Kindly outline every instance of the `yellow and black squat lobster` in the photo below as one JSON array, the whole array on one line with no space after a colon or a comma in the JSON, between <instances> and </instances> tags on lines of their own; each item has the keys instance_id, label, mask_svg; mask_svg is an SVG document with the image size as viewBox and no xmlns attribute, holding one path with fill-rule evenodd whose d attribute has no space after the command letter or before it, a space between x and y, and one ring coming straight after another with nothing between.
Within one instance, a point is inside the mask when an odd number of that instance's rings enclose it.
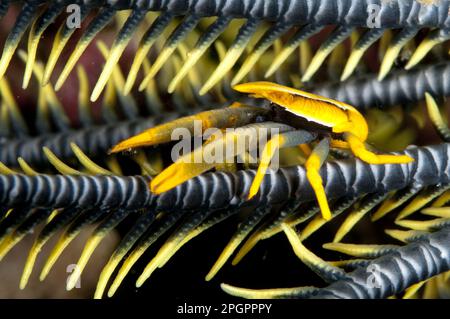
<instances>
[{"instance_id":1,"label":"yellow and black squat lobster","mask_svg":"<svg viewBox=\"0 0 450 319\"><path fill-rule=\"evenodd\" d=\"M269 82L253 82L234 86L235 90L250 94L256 98L263 98L269 100L273 106L271 112L265 112L266 120L275 119L289 123L294 129L272 136L265 146L262 152L258 169L248 195L249 200L257 193L263 178L275 153L279 148L297 146L302 146L318 138L322 138L310 153L305 165L308 179L315 193L324 219L331 220L331 214L319 170L322 165L327 158L330 147L349 150L357 157L370 164L398 164L411 162L413 159L405 155L380 155L368 150L365 144L369 133L366 121L359 111L350 105L310 93ZM214 163L186 163L186 158L181 158L154 178L150 184L151 191L158 194L166 191L215 166ZM152 128L138 135L125 140L115 146L110 152L117 152L137 147L154 145L163 142L169 142L170 140L162 140L158 138L163 130L169 130L174 128L173 122L159 127ZM236 116L243 117L250 107L238 104L230 107L239 109L234 114L224 113L220 115L228 118L211 120L214 113L206 112L177 121L177 125L192 126L189 122L196 119L202 121L202 127L206 129L218 124L222 124L221 129L225 129L227 124L236 124ZM233 144L234 136L223 137ZM311 128L317 134L312 134L305 130ZM192 153L184 156L193 157ZM233 157L239 154L229 154ZM213 141L216 143L225 141ZM241 117L239 123L243 122Z\"/></svg>"}]
</instances>

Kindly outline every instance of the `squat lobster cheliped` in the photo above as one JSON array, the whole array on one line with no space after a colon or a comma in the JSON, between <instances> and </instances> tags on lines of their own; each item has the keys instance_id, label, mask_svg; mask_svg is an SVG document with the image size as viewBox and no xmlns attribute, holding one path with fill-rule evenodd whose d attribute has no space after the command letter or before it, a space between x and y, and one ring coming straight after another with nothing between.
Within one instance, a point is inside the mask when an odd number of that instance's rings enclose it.
<instances>
[{"instance_id":1,"label":"squat lobster cheliped","mask_svg":"<svg viewBox=\"0 0 450 319\"><path fill-rule=\"evenodd\" d=\"M318 139L320 140L310 153L305 163L308 179L315 193L324 219L328 220L332 217L319 171L323 163L327 159L330 147L349 150L357 157L370 164L400 164L414 161L409 156L401 155L376 154L368 150L365 145L368 135L368 126L363 116L351 105L306 92L269 82L252 82L233 86L236 91L247 93L256 98L263 98L271 102L273 107L270 111L265 108L245 106L236 103L228 108L203 112L196 115L182 118L150 129L142 133L123 141L114 147L110 152L117 152L136 147L154 145L171 141L170 132L177 127L185 127L193 131L192 121L201 120L203 130L214 127L224 130L229 127L243 127L246 133L249 129L272 128L277 128L280 133L271 135L261 153L259 166L248 195L248 200L257 194L265 174L276 151L283 148L306 144ZM196 150L177 160L152 180L150 185L152 192L157 194L162 193L218 165L209 163L186 163L186 157L193 157L193 153L204 150ZM221 138L207 141L207 146L213 145L223 147L234 141L239 133L226 133ZM254 123L257 119L262 118L264 122ZM243 155L235 152L230 156ZM258 132L254 138L259 138Z\"/></svg>"}]
</instances>

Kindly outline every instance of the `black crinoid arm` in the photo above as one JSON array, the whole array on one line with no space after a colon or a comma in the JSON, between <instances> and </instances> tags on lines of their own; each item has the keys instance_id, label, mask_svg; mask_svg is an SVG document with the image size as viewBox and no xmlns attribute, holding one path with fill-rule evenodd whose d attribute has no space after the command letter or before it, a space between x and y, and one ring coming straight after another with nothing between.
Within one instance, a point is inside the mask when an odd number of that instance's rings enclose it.
<instances>
[{"instance_id":1,"label":"black crinoid arm","mask_svg":"<svg viewBox=\"0 0 450 319\"><path fill-rule=\"evenodd\" d=\"M257 211L265 211L277 205L286 206L288 215L296 212L288 209L294 200L298 204L314 201L315 197L302 166L295 166L271 171L264 179L259 195L250 201L245 200L254 175L254 171L224 172L213 172L196 177L177 187L159 196L152 194L147 186L152 178L143 176L83 176L45 175L29 176L17 174L0 176L0 203L4 212L8 209L13 209L4 219L0 228L2 236L12 233L10 226L31 219L57 208L61 213L45 227L37 242L43 244L54 231L66 225L72 225L70 229L88 222L91 214L95 212L103 221L94 234L101 237L112 230L111 226L128 216L133 216L140 211L134 225L119 245L111 260L126 254L139 239L138 247L150 245L179 219L184 216L186 224L175 232L173 236L185 236L192 227L211 227L246 207L255 207ZM312 297L325 298L385 298L402 292L405 288L447 271L450 265L449 256L449 234L448 222L443 221L438 232L419 236L404 247L389 251L380 258L364 262L363 266L339 279L328 287L313 290ZM365 195L385 193L410 188L418 189L450 183L450 144L443 143L435 146L409 147L404 153L412 157L414 162L398 165L370 165L354 158L327 162L320 171L330 200L337 200L351 197L360 198ZM373 272L368 273L368 269L376 269L376 288L373 288ZM26 229L30 230L37 226L32 224ZM18 236L17 230L13 237Z\"/></svg>"},{"instance_id":2,"label":"black crinoid arm","mask_svg":"<svg viewBox=\"0 0 450 319\"><path fill-rule=\"evenodd\" d=\"M375 299L386 298L398 294L414 284L450 270L450 235L449 226L438 231L423 237L414 242L391 253L385 255L370 262L365 266L359 268L348 275L347 278L339 280L327 287L317 290L311 298L338 299Z\"/></svg>"},{"instance_id":3,"label":"black crinoid arm","mask_svg":"<svg viewBox=\"0 0 450 319\"><path fill-rule=\"evenodd\" d=\"M16 175L2 175L0 180L1 194L0 203L5 206L14 206L19 203L37 207L67 207L76 203L81 206L110 207L118 206L133 209L151 207L157 211L185 209L187 210L205 208L226 209L230 207L243 205L254 175L254 171L248 170L235 173L221 172L209 173L196 177L177 187L159 196L152 194L146 186L151 179L144 177L40 175L36 176ZM320 172L324 181L326 191L331 200L346 196L359 196L370 193L387 192L412 186L423 187L450 183L450 144L444 143L439 145L422 147L412 147L398 154L407 154L413 158L414 162L403 164L371 165L356 159L340 160L326 163ZM257 198L247 203L253 205L273 205L286 202L289 198L307 202L314 199L314 195L306 177L305 170L301 165L271 171L265 178Z\"/></svg>"}]
</instances>

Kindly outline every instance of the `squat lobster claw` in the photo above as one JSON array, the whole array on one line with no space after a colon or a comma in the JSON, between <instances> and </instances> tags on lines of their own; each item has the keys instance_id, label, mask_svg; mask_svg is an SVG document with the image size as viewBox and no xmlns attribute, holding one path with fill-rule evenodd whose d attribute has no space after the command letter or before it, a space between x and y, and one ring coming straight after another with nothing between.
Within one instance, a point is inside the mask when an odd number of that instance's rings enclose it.
<instances>
[{"instance_id":1,"label":"squat lobster claw","mask_svg":"<svg viewBox=\"0 0 450 319\"><path fill-rule=\"evenodd\" d=\"M274 104L274 113L283 114L274 119L282 122L294 119L300 119L319 127L316 132L302 131L303 126L297 125L292 126L273 122L254 123L258 116L262 116L268 120L273 120L268 111L258 107L240 106L209 111L192 116L179 119L169 123L158 126L136 136L123 141L113 148L111 152L117 152L126 148L157 144L171 141L169 137L172 130L178 127L187 127L192 130L192 120L200 120L209 128L215 126L220 129L224 129L230 126L241 127L240 131L224 134L220 138L208 141L204 150L196 150L180 158L153 179L150 185L152 192L159 194L168 190L216 166L220 163L194 163L186 160L194 157L197 153L209 152L215 147L221 149L229 143L235 143L237 138L241 135L249 135L258 142L260 138L260 129L276 128L279 133L271 135L262 152L258 169L249 191L248 200L256 195L266 172L275 153L281 148L296 146L303 146L322 136L321 140L310 153L305 163L308 179L315 193L324 219L328 220L332 218L319 170L327 157L330 147L350 150L357 157L370 164L401 164L410 162L414 160L407 155L378 155L368 150L364 143L367 139L368 133L368 125L363 116L353 107L345 103L270 82L252 82L233 86L236 91L247 93L256 98L265 98ZM228 155L232 158L241 155L237 152Z\"/></svg>"}]
</instances>

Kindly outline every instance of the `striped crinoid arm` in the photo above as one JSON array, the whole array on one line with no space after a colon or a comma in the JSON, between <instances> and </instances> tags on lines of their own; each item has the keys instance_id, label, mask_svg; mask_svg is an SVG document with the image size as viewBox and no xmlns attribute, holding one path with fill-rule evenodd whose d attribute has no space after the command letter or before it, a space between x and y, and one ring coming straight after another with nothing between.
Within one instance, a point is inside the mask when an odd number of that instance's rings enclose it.
<instances>
[{"instance_id":1,"label":"striped crinoid arm","mask_svg":"<svg viewBox=\"0 0 450 319\"><path fill-rule=\"evenodd\" d=\"M424 99L426 92L435 97L444 97L450 95L450 87L447 78L450 74L450 64L447 62L442 62L420 67L414 70L393 72L382 81L378 81L376 77L372 75L368 75L356 78L343 83L336 83L322 84L315 88L315 92L324 96L331 97L337 100L344 101L362 110L377 107L384 108L402 104L415 103Z\"/></svg>"},{"instance_id":2,"label":"striped crinoid arm","mask_svg":"<svg viewBox=\"0 0 450 319\"><path fill-rule=\"evenodd\" d=\"M428 235L421 236L421 238L403 247L398 249L368 263L365 269L359 269L350 274L348 279L333 284L328 287L318 291L317 295L313 298L381 298L391 296L401 292L412 286L435 276L448 272L450 268L448 247L450 242L450 234L448 226L443 229ZM368 269L376 269L376 281L371 281L370 273L367 277ZM369 283L375 283L375 290ZM417 265L414 267L408 267L411 265ZM401 269L400 273L397 269Z\"/></svg>"},{"instance_id":3,"label":"striped crinoid arm","mask_svg":"<svg viewBox=\"0 0 450 319\"><path fill-rule=\"evenodd\" d=\"M84 225L97 221L102 221L88 241L79 261L80 270L73 274L68 283L68 288L72 288L93 252L105 235L113 229L126 218L134 220L134 224L119 245L102 273L97 289L96 297L102 296L110 278L121 261L125 259L107 295L113 295L131 268L149 247L163 234L171 229L172 234L147 266L137 282L138 287L142 285L155 269L160 268L187 242L213 226L234 215L246 207L254 207L257 213L253 214L240 227L208 277L209 280L222 266L239 243L260 223L267 221L279 212L271 208L286 205L295 201L298 205L314 201L314 194L307 180L304 167L298 166L270 172L263 181L260 194L251 201L245 199L255 171L240 171L236 173L218 172L201 175L159 196L152 194L148 187L151 177L106 175L93 176L43 175L28 176L16 174L0 176L1 206L8 212L0 225L3 235L4 254L20 239L24 232L32 229L56 209L56 215L46 225L38 237L30 252L20 286L25 287L39 251L58 229L66 229L42 270L41 279L45 278L60 254ZM321 172L329 198L333 200L333 211L336 217L365 195L385 194L398 190L449 184L448 163L450 148L447 143L435 146L411 148L404 152L416 160L412 163L399 165L370 165L354 159L343 160L326 163ZM298 219L305 221L312 219L303 233L304 238L322 226L315 218L319 210L315 210L308 216L300 216L291 208L282 224L291 221L291 225L299 224ZM448 225L448 216L424 226L401 220L404 226L428 231ZM319 275L330 280L343 279L342 270L327 267L318 270ZM374 207L373 201L367 201L368 209ZM373 253L365 256L374 258L380 254ZM383 254L390 249L383 248Z\"/></svg>"},{"instance_id":4,"label":"striped crinoid arm","mask_svg":"<svg viewBox=\"0 0 450 319\"><path fill-rule=\"evenodd\" d=\"M60 57L79 25L73 26L73 20L90 22L82 28L82 35L71 52L67 61L61 61L63 68L56 82L56 91L61 88L90 44L117 16L125 12L127 18L119 24L119 30L106 57L106 62L89 97L94 101L101 95L125 51L130 49L132 43L139 42L122 89L122 94L127 95L135 85L143 66L142 80L138 86L142 91L154 84L155 76L159 75L157 83L163 78L163 85L170 93L182 87L183 78L193 82L192 71L200 75L195 81L196 91L202 95L214 88L234 69L230 84L239 83L247 77L268 78L277 77L285 71L279 67L299 54L301 62L295 65L302 75L294 80L301 83L310 81L329 56L328 74L333 78L347 79L357 69L366 69L363 65L358 65L366 51L379 43L380 66L377 79L385 78L398 60L412 52L405 66L408 70L420 62L434 47L447 41L450 36L448 11L450 2L446 0L432 2L416 0L397 1L369 0L320 1L302 0L293 2L273 0L267 1L185 1L181 0L161 1L83 1L63 0L50 2L37 0L31 1L14 1L21 9L5 43L0 63L0 78L4 75L25 31L29 28L26 65L22 87L27 88L38 53L38 48L41 37L58 16L66 16L58 30L41 78L43 85L48 84ZM310 40L316 34L327 37L313 55ZM178 60L179 69L167 76L166 62L173 59ZM213 45L218 49L218 60L206 54ZM145 69L146 60L156 48L157 55ZM350 42L351 49L348 55L345 51L346 41ZM2 7L5 12L10 1L3 1ZM433 49L434 59L442 57ZM420 40L422 32L428 32L424 39ZM414 50L416 41L422 41ZM330 32L328 26L335 26Z\"/></svg>"},{"instance_id":5,"label":"striped crinoid arm","mask_svg":"<svg viewBox=\"0 0 450 319\"><path fill-rule=\"evenodd\" d=\"M158 174L162 169L162 154L159 152L136 152L133 158L125 159L118 156L108 156L107 158L97 157L93 160L92 156L87 155L78 145L73 142L68 142L70 153L63 152L63 159L54 153L48 146L42 146L42 150L38 157L41 162L40 165L35 160L31 166L23 157L19 156L14 164L8 165L0 162L0 173L5 175L24 174L30 175L51 174L57 173L69 175L96 175L94 174L107 175L142 174L152 176Z\"/></svg>"},{"instance_id":6,"label":"striped crinoid arm","mask_svg":"<svg viewBox=\"0 0 450 319\"><path fill-rule=\"evenodd\" d=\"M166 96L156 85L148 88L143 96L123 95L122 90L125 81L122 73L118 67L114 68L113 76L108 80L108 89L101 102L99 111L94 111L99 107L89 100L89 74L81 64L77 69L78 87L75 100L70 100L66 94L57 94L51 84L37 86L37 91L31 90L27 102L35 106L30 112L23 110L18 99L24 92L13 88L12 82L5 77L0 80L0 127L0 136L7 138L29 139L31 137L43 136L56 133L71 134L76 130L92 129L92 127L114 125L123 126L122 123L127 122L132 123L149 116L159 114L163 111L185 114L191 112L192 104L199 110L203 108L210 108L215 105L220 105L227 100L224 96L206 96L202 98L194 94L194 87L190 84L170 96ZM43 65L40 61L36 61L33 66L33 72L38 84L42 84ZM97 43L98 49L104 56L108 56L108 49L100 39ZM27 61L27 54L20 49L18 53L23 61ZM149 125L154 122L150 118Z\"/></svg>"},{"instance_id":7,"label":"striped crinoid arm","mask_svg":"<svg viewBox=\"0 0 450 319\"><path fill-rule=\"evenodd\" d=\"M60 98L55 94L51 85L40 88L36 102L36 110L32 116L28 115L26 121L17 101L14 97L15 93L11 88L9 81L4 77L0 82L1 110L0 121L1 127L0 134L4 137L17 137L24 138L31 135L55 133L59 131L68 131L78 128L83 129L93 125L112 125L116 123L123 123L127 121L137 121L149 114L156 114L165 109L173 106L180 115L189 112L196 112L192 105L199 109L210 108L216 105L222 105L243 99L235 93L226 98L212 98L204 100L183 94L174 94L171 99L164 99L164 104L158 88L147 92L143 106L138 107L138 100L131 96L121 96L119 90L121 86L120 73L110 79L110 84L113 88L104 99L100 113L100 117L94 116L92 111L93 105L87 98L89 89L88 78L85 70L81 65L78 69L79 87L78 98L74 106L78 117L78 123L72 119L68 108L64 106ZM338 99L361 108L367 108L380 105L387 107L401 103L414 103L422 100L425 90L435 96L448 95L448 89L444 82L448 71L448 66L444 63L439 65L424 67L414 72L393 72L384 82L377 82L371 77L348 82L344 85L323 85L313 90L328 97ZM388 95L379 94L391 86L403 88L407 85L408 90L390 90ZM39 64L35 64L35 75L40 76L42 70ZM364 91L364 96L358 93Z\"/></svg>"},{"instance_id":8,"label":"striped crinoid arm","mask_svg":"<svg viewBox=\"0 0 450 319\"><path fill-rule=\"evenodd\" d=\"M425 186L446 184L449 182L448 165L450 147L446 142L435 146L417 147L410 147L406 151L397 153L411 156L415 161L407 164L385 165L369 165L357 159L338 160L326 163L320 172L325 182L325 188L331 198L382 192L386 192L411 186L425 187ZM235 173L221 172L205 174L192 179L181 185L159 196L151 194L148 188L142 195L157 199L160 210L168 210L183 209L189 207L193 209L213 205L220 209L244 203L246 199L244 195L248 190L254 171L250 170L245 170ZM305 169L301 166L293 166L269 172L264 180L261 189L261 193L248 203L264 203L273 205L284 202L290 198L308 201L314 198L312 191L305 177ZM5 205L11 205L17 201L24 201L30 205L59 206L64 202L58 202L59 192L65 192L61 188L50 197L46 197L45 202L36 201L41 196L35 187L39 187L41 177L49 182L67 183L71 181L77 183L77 177L70 177L67 181L65 176L54 176L18 177L4 175L2 179L2 196L1 203ZM15 197L7 196L8 192L18 186ZM96 177L89 177L89 181L97 184ZM124 185L128 185L127 179L132 177L123 177ZM222 192L214 192L217 187L222 188ZM184 201L187 196L194 196L188 200ZM103 177L98 177L100 184ZM216 194L211 197L206 194ZM175 203L168 198L174 198ZM122 179L117 177L118 181Z\"/></svg>"},{"instance_id":9,"label":"striped crinoid arm","mask_svg":"<svg viewBox=\"0 0 450 319\"><path fill-rule=\"evenodd\" d=\"M78 130L72 130L65 132L49 134L44 134L40 136L8 140L3 143L0 157L0 161L5 165L13 167L17 167L17 158L21 157L28 163L33 166L44 168L49 164L48 159L42 149L45 147L52 151L56 156L62 160L71 160L75 155L69 144L74 143L89 156L95 158L104 158L109 149L121 140L138 133L144 130L165 122L175 119L181 115L180 113L172 112L158 116L139 119L113 124L94 126Z\"/></svg>"},{"instance_id":10,"label":"striped crinoid arm","mask_svg":"<svg viewBox=\"0 0 450 319\"><path fill-rule=\"evenodd\" d=\"M324 288L306 287L284 288L254 290L236 287L226 284L222 284L222 289L233 295L248 298L291 298L336 299L376 299L392 297L404 293L404 298L411 298L423 286L431 285L432 281L439 281L440 287L446 287L450 266L449 252L450 236L448 224L440 229L432 233L425 233L410 239L408 244L402 247L391 247L387 249L383 247L358 247L354 249L378 251L377 258L370 260L359 260L353 263L354 271L349 273L343 273L339 268L329 265L326 270L329 274L333 271L337 273L341 272L340 278L334 279L330 285ZM305 263L309 262L312 269L318 272L326 267L327 263L311 253L299 240L296 233L289 226L284 226L286 234L297 254L301 253L313 256L300 257ZM430 288L434 291L426 297L438 297L437 288Z\"/></svg>"},{"instance_id":11,"label":"striped crinoid arm","mask_svg":"<svg viewBox=\"0 0 450 319\"><path fill-rule=\"evenodd\" d=\"M61 160L69 160L75 157L69 144L72 142L78 145L87 155L95 159L101 157L115 144L142 131L215 106L228 106L234 101L249 102L246 97L235 95L225 100L213 98L209 101L193 100L182 94L173 101L179 101L176 111L167 111L160 115L147 117L147 113L158 113L167 106L172 105L172 101L161 102L159 97L149 99L144 109L130 119L120 114L126 114L129 105L136 105L137 101L128 95L128 101L105 102L102 106L102 119L94 118L90 109L93 105L85 99L87 92L82 75L79 80L81 86L78 104L78 112L81 128L74 130L78 125L59 132L63 122L60 117L65 112L58 108L62 104L53 98L55 109L48 109L38 105L38 122L34 125L27 126L9 88L8 82L4 78L0 84L5 89L1 90L3 106L2 111L7 113L0 121L5 137L15 136L3 142L0 151L0 162L11 167L17 167L17 158L21 157L29 164L39 169L48 165L48 159L42 151L42 147L47 147ZM367 113L370 129L369 138L371 142L389 150L401 149L414 142L427 120L422 114L415 114L418 108L411 108L399 116L395 106L400 105L415 105L426 99L429 105L434 98L450 95L450 88L446 80L450 74L449 63L440 63L407 71L399 70L394 71L380 83L375 76L367 76L339 84L324 84L317 87L312 91L324 96L348 103ZM445 121L436 111L437 104L429 112L431 120L445 141L448 134ZM406 121L410 113L416 118L418 128L414 128ZM33 136L39 122L43 130L39 136ZM383 106L384 113L376 109Z\"/></svg>"}]
</instances>

